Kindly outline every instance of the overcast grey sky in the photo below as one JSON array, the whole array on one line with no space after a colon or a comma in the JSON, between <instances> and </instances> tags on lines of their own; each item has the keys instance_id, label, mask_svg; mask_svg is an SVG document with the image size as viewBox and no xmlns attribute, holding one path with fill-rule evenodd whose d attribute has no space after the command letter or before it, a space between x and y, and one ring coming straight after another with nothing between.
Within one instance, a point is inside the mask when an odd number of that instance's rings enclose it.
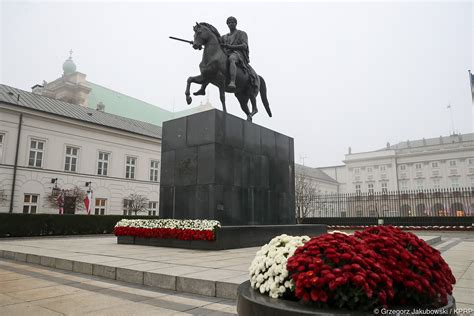
<instances>
[{"instance_id":1,"label":"overcast grey sky","mask_svg":"<svg viewBox=\"0 0 474 316\"><path fill-rule=\"evenodd\" d=\"M62 74L62 64L71 48L78 71L85 73L90 81L170 110L187 109L184 93L187 76L199 74L200 51L195 51L187 44L168 40L169 35L192 39L195 21L212 23L223 34L227 32L226 19L230 14L238 18L238 28L248 32L251 64L267 82L268 96L274 117L268 118L259 98L259 112L254 118L254 122L295 138L295 159L305 155L305 165L316 167L341 164L348 147L355 153L383 148L388 140L393 144L401 141L449 135L452 121L447 106L451 102L456 130L461 133L473 132L473 110L467 70L474 69L473 52L473 1L419 2L300 2L180 2L59 2L33 1L25 2L0 0L0 82L29 91L34 84L54 80ZM240 108L233 95L227 94L228 111L243 118ZM215 107L221 109L217 88L209 86L210 100ZM197 106L206 97L195 97L192 106Z\"/></svg>"}]
</instances>

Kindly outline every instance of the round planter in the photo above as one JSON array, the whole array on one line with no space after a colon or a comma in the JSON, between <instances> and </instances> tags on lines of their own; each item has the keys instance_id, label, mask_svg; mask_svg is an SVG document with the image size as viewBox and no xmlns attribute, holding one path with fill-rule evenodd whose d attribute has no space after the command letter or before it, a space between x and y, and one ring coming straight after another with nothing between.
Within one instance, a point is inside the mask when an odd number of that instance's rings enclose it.
<instances>
[{"instance_id":1,"label":"round planter","mask_svg":"<svg viewBox=\"0 0 474 316\"><path fill-rule=\"evenodd\" d=\"M263 316L287 316L310 315L323 315L328 316L333 315L342 316L344 315L359 316L373 315L378 313L378 315L395 315L394 310L403 310L403 308L399 308L387 310L378 310L370 313L366 312L362 312L333 309L320 309L293 301L272 298L267 295L263 295L251 288L249 280L239 285L237 296L237 311L239 316L252 316L256 315ZM447 305L439 309L438 313L431 309L433 315L454 315L455 301L453 297L449 296ZM402 313L405 315L420 315L420 311L414 310L410 308L414 313Z\"/></svg>"}]
</instances>

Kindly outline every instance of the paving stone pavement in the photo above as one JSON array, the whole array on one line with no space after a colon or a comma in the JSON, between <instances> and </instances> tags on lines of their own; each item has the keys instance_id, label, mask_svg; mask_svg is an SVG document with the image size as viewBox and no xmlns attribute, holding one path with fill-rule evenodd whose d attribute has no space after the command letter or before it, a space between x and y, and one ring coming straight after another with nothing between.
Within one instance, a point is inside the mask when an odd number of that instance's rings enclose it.
<instances>
[{"instance_id":1,"label":"paving stone pavement","mask_svg":"<svg viewBox=\"0 0 474 316\"><path fill-rule=\"evenodd\" d=\"M75 236L61 237L21 238L0 240L0 258L12 259L59 269L94 275L131 283L152 286L160 288L229 299L235 299L238 285L248 279L248 268L255 254L259 247L215 251L196 250L117 244L116 237L109 235L80 237Z\"/></svg>"},{"instance_id":2,"label":"paving stone pavement","mask_svg":"<svg viewBox=\"0 0 474 316\"><path fill-rule=\"evenodd\" d=\"M259 247L217 251L206 251L126 245L117 245L115 237L110 236L90 237L62 237L6 239L0 240L0 262L0 315L81 315L85 314L100 315L172 315L181 313L195 315L228 315L236 313L235 300L225 298L235 298L236 285L248 279L247 269ZM458 307L474 308L474 235L470 233L443 233L441 242L436 245L451 268L457 280L454 293ZM207 296L176 292L172 290L203 294Z\"/></svg>"},{"instance_id":3,"label":"paving stone pavement","mask_svg":"<svg viewBox=\"0 0 474 316\"><path fill-rule=\"evenodd\" d=\"M114 280L109 280L95 276L63 271L55 269L10 260L0 259L0 315L134 315L220 315L224 316L236 314L235 301L204 296L181 293L173 291L152 288L141 285L137 286Z\"/></svg>"}]
</instances>

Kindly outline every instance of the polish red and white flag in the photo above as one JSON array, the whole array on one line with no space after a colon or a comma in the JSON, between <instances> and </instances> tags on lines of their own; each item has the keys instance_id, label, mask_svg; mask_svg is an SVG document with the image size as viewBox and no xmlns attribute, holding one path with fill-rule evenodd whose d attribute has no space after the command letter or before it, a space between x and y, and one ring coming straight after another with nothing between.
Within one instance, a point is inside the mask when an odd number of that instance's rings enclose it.
<instances>
[{"instance_id":1,"label":"polish red and white flag","mask_svg":"<svg viewBox=\"0 0 474 316\"><path fill-rule=\"evenodd\" d=\"M92 191L88 191L85 198L84 199L85 208L88 215L90 215L92 200Z\"/></svg>"}]
</instances>

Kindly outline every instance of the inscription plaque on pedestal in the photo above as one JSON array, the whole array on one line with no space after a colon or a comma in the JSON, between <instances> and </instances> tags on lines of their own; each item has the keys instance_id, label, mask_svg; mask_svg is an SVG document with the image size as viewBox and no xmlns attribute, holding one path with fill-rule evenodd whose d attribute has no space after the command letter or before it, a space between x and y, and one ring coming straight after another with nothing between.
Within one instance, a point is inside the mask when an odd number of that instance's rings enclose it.
<instances>
[{"instance_id":1,"label":"inscription plaque on pedestal","mask_svg":"<svg viewBox=\"0 0 474 316\"><path fill-rule=\"evenodd\" d=\"M227 225L295 224L294 187L294 142L292 138L215 109L164 122L163 127L160 196L160 217L165 218L190 219L215 219Z\"/></svg>"}]
</instances>

